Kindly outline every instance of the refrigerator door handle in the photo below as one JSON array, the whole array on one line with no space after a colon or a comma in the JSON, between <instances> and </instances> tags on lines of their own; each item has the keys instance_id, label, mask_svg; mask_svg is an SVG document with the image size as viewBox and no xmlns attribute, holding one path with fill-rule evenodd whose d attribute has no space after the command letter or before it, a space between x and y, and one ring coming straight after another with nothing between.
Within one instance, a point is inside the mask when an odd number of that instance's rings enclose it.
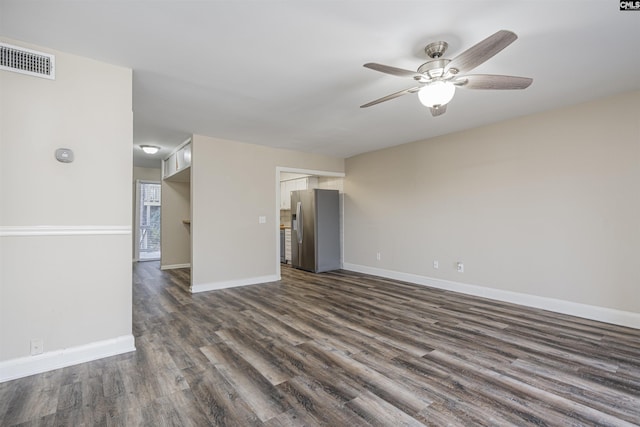
<instances>
[{"instance_id":1,"label":"refrigerator door handle","mask_svg":"<svg viewBox=\"0 0 640 427\"><path fill-rule=\"evenodd\" d=\"M303 238L303 216L302 203L298 200L296 207L297 230L297 236L298 244L302 244Z\"/></svg>"}]
</instances>

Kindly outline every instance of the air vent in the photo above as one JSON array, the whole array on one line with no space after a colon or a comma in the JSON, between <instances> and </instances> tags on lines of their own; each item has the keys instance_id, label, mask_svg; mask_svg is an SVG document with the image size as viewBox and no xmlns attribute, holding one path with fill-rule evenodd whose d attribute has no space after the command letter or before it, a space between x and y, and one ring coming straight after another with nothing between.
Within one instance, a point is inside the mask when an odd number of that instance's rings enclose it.
<instances>
[{"instance_id":1,"label":"air vent","mask_svg":"<svg viewBox=\"0 0 640 427\"><path fill-rule=\"evenodd\" d=\"M0 70L10 71L28 75L55 80L55 56L53 55L3 43L0 43Z\"/></svg>"}]
</instances>

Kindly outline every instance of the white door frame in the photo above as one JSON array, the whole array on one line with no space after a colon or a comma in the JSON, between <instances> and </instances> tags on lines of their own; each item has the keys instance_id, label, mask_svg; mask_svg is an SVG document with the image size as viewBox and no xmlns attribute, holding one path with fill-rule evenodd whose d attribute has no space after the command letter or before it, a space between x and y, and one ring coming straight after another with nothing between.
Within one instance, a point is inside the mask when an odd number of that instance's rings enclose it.
<instances>
[{"instance_id":1,"label":"white door frame","mask_svg":"<svg viewBox=\"0 0 640 427\"><path fill-rule=\"evenodd\" d=\"M161 181L149 180L145 180L137 179L135 187L135 202L134 225L134 252L133 261L138 263L139 259L139 250L140 228L140 190L142 184L156 184L161 185Z\"/></svg>"}]
</instances>

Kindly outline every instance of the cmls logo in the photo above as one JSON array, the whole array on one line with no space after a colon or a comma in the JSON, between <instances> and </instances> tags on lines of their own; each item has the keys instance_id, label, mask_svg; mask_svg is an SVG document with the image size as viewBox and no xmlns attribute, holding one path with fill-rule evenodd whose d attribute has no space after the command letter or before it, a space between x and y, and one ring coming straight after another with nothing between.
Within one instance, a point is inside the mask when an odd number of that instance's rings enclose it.
<instances>
[{"instance_id":1,"label":"cmls logo","mask_svg":"<svg viewBox=\"0 0 640 427\"><path fill-rule=\"evenodd\" d=\"M640 11L640 1L630 1L620 0L620 10L633 10Z\"/></svg>"}]
</instances>

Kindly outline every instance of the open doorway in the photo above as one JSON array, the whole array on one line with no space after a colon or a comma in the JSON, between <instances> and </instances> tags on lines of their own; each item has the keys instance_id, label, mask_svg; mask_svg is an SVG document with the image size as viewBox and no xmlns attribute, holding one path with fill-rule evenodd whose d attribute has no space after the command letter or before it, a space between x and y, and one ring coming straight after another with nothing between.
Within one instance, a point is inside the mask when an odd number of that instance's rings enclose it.
<instances>
[{"instance_id":1,"label":"open doorway","mask_svg":"<svg viewBox=\"0 0 640 427\"><path fill-rule=\"evenodd\" d=\"M276 242L276 267L277 277L281 278L281 264L288 265L292 256L290 247L291 241L291 220L290 191L314 188L327 189L334 189L339 191L340 229L340 251L342 260L344 236L343 228L344 216L343 206L344 196L343 182L345 173L282 167L276 167Z\"/></svg>"},{"instance_id":2,"label":"open doorway","mask_svg":"<svg viewBox=\"0 0 640 427\"><path fill-rule=\"evenodd\" d=\"M157 181L152 181L136 180L136 208L135 229L136 239L134 259L141 261L159 260L161 255L160 242L161 230L160 226L161 212L161 184Z\"/></svg>"}]
</instances>

